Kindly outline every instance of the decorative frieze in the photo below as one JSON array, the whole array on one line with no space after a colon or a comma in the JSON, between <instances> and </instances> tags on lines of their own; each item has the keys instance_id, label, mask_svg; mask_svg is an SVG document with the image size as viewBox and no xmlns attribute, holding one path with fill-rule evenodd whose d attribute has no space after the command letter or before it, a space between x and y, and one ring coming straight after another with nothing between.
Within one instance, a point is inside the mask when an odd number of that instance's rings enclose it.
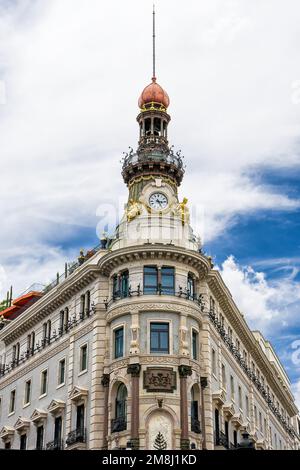
<instances>
[{"instance_id":1,"label":"decorative frieze","mask_svg":"<svg viewBox=\"0 0 300 470\"><path fill-rule=\"evenodd\" d=\"M159 392L172 393L176 388L176 372L172 368L154 367L145 369L143 378L144 380L143 387L149 392Z\"/></svg>"}]
</instances>

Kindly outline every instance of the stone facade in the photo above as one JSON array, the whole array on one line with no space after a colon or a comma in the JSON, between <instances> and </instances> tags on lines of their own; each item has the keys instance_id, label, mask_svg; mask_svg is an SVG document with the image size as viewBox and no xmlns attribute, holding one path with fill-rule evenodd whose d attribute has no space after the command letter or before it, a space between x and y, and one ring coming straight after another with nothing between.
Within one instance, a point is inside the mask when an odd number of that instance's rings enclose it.
<instances>
[{"instance_id":1,"label":"stone facade","mask_svg":"<svg viewBox=\"0 0 300 470\"><path fill-rule=\"evenodd\" d=\"M174 154L167 141L167 128L170 118L164 105L154 102L144 103L138 118L140 129L139 149L124 158L122 174L129 189L128 205L115 235L85 260L62 282L57 284L16 319L6 323L0 332L0 340L6 346L1 358L0 395L0 448L93 449L137 448L142 449L224 449L238 446L243 430L247 430L257 449L300 449L299 419L289 381L270 344L257 332L252 332L235 304L218 271L214 270L211 260L202 253L200 242L194 235L190 224L187 200L179 201L178 190L184 171L180 153ZM19 344L19 354L15 357L15 344ZM27 338L34 333L32 345Z\"/></svg>"}]
</instances>

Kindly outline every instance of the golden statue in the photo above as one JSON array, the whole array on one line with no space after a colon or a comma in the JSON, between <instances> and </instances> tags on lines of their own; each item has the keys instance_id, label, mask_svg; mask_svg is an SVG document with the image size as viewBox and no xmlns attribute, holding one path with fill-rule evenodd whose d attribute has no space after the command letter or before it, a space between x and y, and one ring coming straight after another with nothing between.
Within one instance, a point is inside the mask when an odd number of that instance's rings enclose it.
<instances>
[{"instance_id":1,"label":"golden statue","mask_svg":"<svg viewBox=\"0 0 300 470\"><path fill-rule=\"evenodd\" d=\"M141 204L136 201L135 201L132 199L131 198L128 205L126 211L127 221L130 222L136 217L139 215L141 215Z\"/></svg>"},{"instance_id":2,"label":"golden statue","mask_svg":"<svg viewBox=\"0 0 300 470\"><path fill-rule=\"evenodd\" d=\"M181 217L182 225L189 222L190 218L189 210L187 206L188 199L185 197L184 197L182 202L176 204L172 212L173 212L173 214Z\"/></svg>"}]
</instances>

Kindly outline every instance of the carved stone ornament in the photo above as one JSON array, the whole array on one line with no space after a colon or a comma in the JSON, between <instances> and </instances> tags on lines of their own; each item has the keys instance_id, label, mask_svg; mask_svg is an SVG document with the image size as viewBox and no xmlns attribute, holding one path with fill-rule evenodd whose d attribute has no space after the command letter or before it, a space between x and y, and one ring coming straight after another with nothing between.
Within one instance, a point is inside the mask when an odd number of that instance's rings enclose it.
<instances>
[{"instance_id":1,"label":"carved stone ornament","mask_svg":"<svg viewBox=\"0 0 300 470\"><path fill-rule=\"evenodd\" d=\"M185 365L180 365L178 368L180 378L185 378L191 375L192 375L192 370L191 366Z\"/></svg>"},{"instance_id":2,"label":"carved stone ornament","mask_svg":"<svg viewBox=\"0 0 300 470\"><path fill-rule=\"evenodd\" d=\"M101 383L103 387L107 387L109 386L110 378L109 374L103 374L102 378L101 379Z\"/></svg>"},{"instance_id":3,"label":"carved stone ornament","mask_svg":"<svg viewBox=\"0 0 300 470\"><path fill-rule=\"evenodd\" d=\"M173 393L173 390L176 389L176 372L172 368L154 367L152 368L148 368L144 373L144 388L149 392L164 392Z\"/></svg>"},{"instance_id":4,"label":"carved stone ornament","mask_svg":"<svg viewBox=\"0 0 300 470\"><path fill-rule=\"evenodd\" d=\"M136 363L134 364L129 364L127 368L127 374L129 374L133 377L138 377L140 376L140 372L141 368L140 364Z\"/></svg>"},{"instance_id":5,"label":"carved stone ornament","mask_svg":"<svg viewBox=\"0 0 300 470\"><path fill-rule=\"evenodd\" d=\"M201 388L204 389L208 386L208 381L207 377L201 377L200 380Z\"/></svg>"}]
</instances>

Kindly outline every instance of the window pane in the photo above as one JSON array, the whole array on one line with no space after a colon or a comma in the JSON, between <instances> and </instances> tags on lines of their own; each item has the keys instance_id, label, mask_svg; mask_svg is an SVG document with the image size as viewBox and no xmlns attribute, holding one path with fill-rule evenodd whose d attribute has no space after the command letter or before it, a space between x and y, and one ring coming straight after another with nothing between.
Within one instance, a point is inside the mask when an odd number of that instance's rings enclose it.
<instances>
[{"instance_id":1,"label":"window pane","mask_svg":"<svg viewBox=\"0 0 300 470\"><path fill-rule=\"evenodd\" d=\"M167 323L151 323L150 328L150 348L151 352L158 352L169 353L169 324Z\"/></svg>"},{"instance_id":2,"label":"window pane","mask_svg":"<svg viewBox=\"0 0 300 470\"><path fill-rule=\"evenodd\" d=\"M115 358L121 357L123 356L124 342L124 331L123 327L116 330L115 331Z\"/></svg>"},{"instance_id":3,"label":"window pane","mask_svg":"<svg viewBox=\"0 0 300 470\"><path fill-rule=\"evenodd\" d=\"M157 268L155 267L148 266L144 267L144 293L156 293L157 291Z\"/></svg>"}]
</instances>

